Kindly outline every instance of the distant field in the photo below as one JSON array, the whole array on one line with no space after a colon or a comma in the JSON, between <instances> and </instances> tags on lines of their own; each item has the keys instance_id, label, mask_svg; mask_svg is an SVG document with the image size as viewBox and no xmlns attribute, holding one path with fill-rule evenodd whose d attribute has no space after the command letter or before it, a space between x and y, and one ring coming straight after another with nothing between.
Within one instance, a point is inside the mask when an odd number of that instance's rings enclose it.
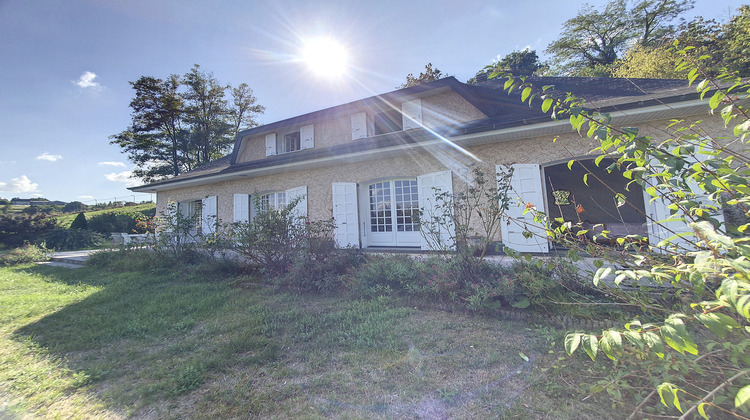
<instances>
[{"instance_id":1,"label":"distant field","mask_svg":"<svg viewBox=\"0 0 750 420\"><path fill-rule=\"evenodd\" d=\"M87 219L99 214L110 213L121 213L140 212L149 215L154 214L156 203L147 203L138 205L119 208L84 212ZM59 226L67 228L70 225L77 215L77 212L63 215L57 217Z\"/></svg>"}]
</instances>

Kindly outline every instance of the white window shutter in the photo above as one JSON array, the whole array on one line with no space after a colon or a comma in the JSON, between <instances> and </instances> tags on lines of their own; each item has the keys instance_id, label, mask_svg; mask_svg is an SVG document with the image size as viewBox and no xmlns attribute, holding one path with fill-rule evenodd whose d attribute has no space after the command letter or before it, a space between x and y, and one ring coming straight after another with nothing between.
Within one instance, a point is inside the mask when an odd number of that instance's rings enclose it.
<instances>
[{"instance_id":1,"label":"white window shutter","mask_svg":"<svg viewBox=\"0 0 750 420\"><path fill-rule=\"evenodd\" d=\"M167 200L167 206L165 210L167 223L164 232L168 233L172 233L172 226L175 222L181 210L180 205L177 201Z\"/></svg>"},{"instance_id":2,"label":"white window shutter","mask_svg":"<svg viewBox=\"0 0 750 420\"><path fill-rule=\"evenodd\" d=\"M449 249L454 249L455 245L452 238L455 238L455 227L451 222L447 226L441 224L435 223L433 217L437 217L442 216L442 209L436 209L436 205L441 204L436 201L437 194L444 193L452 194L452 174L450 170L424 174L417 177L419 206L422 213L420 219L420 225L423 230L428 229L433 230L439 234L440 243L435 239L427 239L431 236L423 234L421 248L425 250L441 250L440 244Z\"/></svg>"},{"instance_id":3,"label":"white window shutter","mask_svg":"<svg viewBox=\"0 0 750 420\"><path fill-rule=\"evenodd\" d=\"M334 236L337 246L342 247L352 246L359 247L359 228L357 198L357 183L332 183L333 209L333 214L335 225Z\"/></svg>"},{"instance_id":4,"label":"white window shutter","mask_svg":"<svg viewBox=\"0 0 750 420\"><path fill-rule=\"evenodd\" d=\"M510 196L510 204L502 225L502 239L503 245L520 252L539 252L546 253L550 251L545 226L535 221L534 216L531 212L524 213L527 205L533 205L538 211L545 211L545 206L540 164L515 164L510 167L502 165L497 165L498 183L501 174L507 174L512 169ZM527 238L523 233L527 231L532 232L531 237Z\"/></svg>"},{"instance_id":5,"label":"white window shutter","mask_svg":"<svg viewBox=\"0 0 750 420\"><path fill-rule=\"evenodd\" d=\"M421 99L417 99L409 101L402 103L402 118L403 130L418 128L422 127L422 108Z\"/></svg>"},{"instance_id":6,"label":"white window shutter","mask_svg":"<svg viewBox=\"0 0 750 420\"><path fill-rule=\"evenodd\" d=\"M202 234L206 234L215 233L217 229L217 196L210 196L203 199L202 202L203 209L202 210Z\"/></svg>"},{"instance_id":7,"label":"white window shutter","mask_svg":"<svg viewBox=\"0 0 750 420\"><path fill-rule=\"evenodd\" d=\"M364 111L359 113L353 114L351 116L351 120L352 140L354 140L367 137L367 115Z\"/></svg>"},{"instance_id":8,"label":"white window shutter","mask_svg":"<svg viewBox=\"0 0 750 420\"><path fill-rule=\"evenodd\" d=\"M269 156L276 155L276 133L270 133L265 136L266 152L266 156Z\"/></svg>"},{"instance_id":9,"label":"white window shutter","mask_svg":"<svg viewBox=\"0 0 750 420\"><path fill-rule=\"evenodd\" d=\"M298 197L302 197L293 210L295 217L307 217L308 214L307 209L307 186L300 186L302 187L293 188L285 191L287 203L289 203L294 199Z\"/></svg>"},{"instance_id":10,"label":"white window shutter","mask_svg":"<svg viewBox=\"0 0 750 420\"><path fill-rule=\"evenodd\" d=\"M308 149L314 147L314 124L310 124L301 127L300 129L301 145L301 149Z\"/></svg>"},{"instance_id":11,"label":"white window shutter","mask_svg":"<svg viewBox=\"0 0 750 420\"><path fill-rule=\"evenodd\" d=\"M233 209L234 215L233 222L249 222L250 213L249 198L251 197L247 194L234 194L234 205Z\"/></svg>"},{"instance_id":12,"label":"white window shutter","mask_svg":"<svg viewBox=\"0 0 750 420\"><path fill-rule=\"evenodd\" d=\"M684 249L697 250L695 233L688 221L682 218L680 212L673 215L669 207L669 202L661 196L667 191L662 189L657 191L657 197L653 197L643 189L644 205L648 217L646 221L648 229L649 245L656 247L659 242L671 238L671 244ZM688 179L687 183L691 190L695 194L694 201L720 207L720 203L711 200L693 179ZM695 153L693 158L686 158L687 165L693 165L709 158L705 153ZM658 172L664 169L655 158L651 158L648 163ZM711 217L724 223L723 213L720 209L717 213L712 213ZM659 248L655 250L663 254L667 251L663 248Z\"/></svg>"}]
</instances>

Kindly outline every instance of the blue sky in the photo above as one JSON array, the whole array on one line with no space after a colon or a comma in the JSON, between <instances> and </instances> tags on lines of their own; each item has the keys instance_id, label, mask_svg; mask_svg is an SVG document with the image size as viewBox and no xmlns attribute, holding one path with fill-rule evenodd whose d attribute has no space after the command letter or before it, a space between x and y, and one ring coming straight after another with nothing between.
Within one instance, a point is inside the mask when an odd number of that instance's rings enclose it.
<instances>
[{"instance_id":1,"label":"blue sky","mask_svg":"<svg viewBox=\"0 0 750 420\"><path fill-rule=\"evenodd\" d=\"M132 90L128 82L145 75L157 77L186 73L196 63L221 81L235 86L247 82L267 112L259 118L263 124L389 91L404 82L407 73L419 73L427 62L464 82L495 58L527 46L541 53L560 31L561 24L579 10L582 2L566 0L542 1L404 1L280 1L109 0L0 0L0 198L43 196L53 200L95 202L118 200L149 200L151 195L132 193L126 187L140 183L127 177L132 166L117 146L110 145L108 137L125 129L129 125ZM298 58L304 39L328 35L348 48L351 71L341 79L331 80L314 75ZM726 20L743 2L731 0L701 1L687 15ZM588 3L599 6L607 2L595 0Z\"/></svg>"}]
</instances>

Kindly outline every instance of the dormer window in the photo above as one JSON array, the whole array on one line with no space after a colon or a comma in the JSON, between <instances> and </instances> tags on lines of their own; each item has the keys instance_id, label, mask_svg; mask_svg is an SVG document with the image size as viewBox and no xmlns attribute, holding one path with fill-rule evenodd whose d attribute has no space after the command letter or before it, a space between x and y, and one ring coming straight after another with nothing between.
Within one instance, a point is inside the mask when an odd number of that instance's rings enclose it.
<instances>
[{"instance_id":1,"label":"dormer window","mask_svg":"<svg viewBox=\"0 0 750 420\"><path fill-rule=\"evenodd\" d=\"M400 110L391 110L375 114L373 118L374 122L374 135L384 134L403 130L402 114Z\"/></svg>"},{"instance_id":2,"label":"dormer window","mask_svg":"<svg viewBox=\"0 0 750 420\"><path fill-rule=\"evenodd\" d=\"M289 132L282 134L270 133L265 136L266 156L270 156L297 151L314 147L314 124L308 124L300 127L298 131Z\"/></svg>"},{"instance_id":3,"label":"dormer window","mask_svg":"<svg viewBox=\"0 0 750 420\"><path fill-rule=\"evenodd\" d=\"M285 153L299 150L301 149L301 145L300 141L301 137L299 131L287 134L277 140L277 153Z\"/></svg>"}]
</instances>

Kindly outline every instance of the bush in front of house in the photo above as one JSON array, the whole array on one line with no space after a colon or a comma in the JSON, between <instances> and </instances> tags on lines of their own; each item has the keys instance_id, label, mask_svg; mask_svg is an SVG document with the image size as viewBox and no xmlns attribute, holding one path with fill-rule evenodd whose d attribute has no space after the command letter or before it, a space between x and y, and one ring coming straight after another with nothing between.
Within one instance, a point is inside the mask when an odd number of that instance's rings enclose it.
<instances>
[{"instance_id":1,"label":"bush in front of house","mask_svg":"<svg viewBox=\"0 0 750 420\"><path fill-rule=\"evenodd\" d=\"M413 293L419 290L419 287L425 283L425 274L421 263L404 254L391 255L393 256L377 255L369 256L366 263L361 266L351 274L347 284L349 292L359 297L369 297L386 294L402 294L408 292Z\"/></svg>"},{"instance_id":2,"label":"bush in front of house","mask_svg":"<svg viewBox=\"0 0 750 420\"><path fill-rule=\"evenodd\" d=\"M331 247L327 252L321 253L305 248L301 249L284 274L273 278L274 283L283 286L318 292L340 292L346 290L349 276L360 268L366 261L364 253L360 250L355 248L338 249Z\"/></svg>"},{"instance_id":3,"label":"bush in front of house","mask_svg":"<svg viewBox=\"0 0 750 420\"><path fill-rule=\"evenodd\" d=\"M89 230L81 229L55 229L44 234L43 238L48 248L58 250L73 250L94 248L104 243L105 237L101 234Z\"/></svg>"},{"instance_id":4,"label":"bush in front of house","mask_svg":"<svg viewBox=\"0 0 750 420\"><path fill-rule=\"evenodd\" d=\"M556 278L556 274L548 268L525 263L516 263L508 267L484 261L472 263L472 275L467 278L465 263L459 258L447 258L433 256L422 259L416 259L408 255L393 255L369 256L364 264L360 266L349 275L345 283L348 292L358 297L370 297L382 295L403 296L423 302L435 302L440 304L466 308L473 311L495 310L504 307L525 308L533 304L542 303L544 295L560 287L560 283Z\"/></svg>"}]
</instances>

